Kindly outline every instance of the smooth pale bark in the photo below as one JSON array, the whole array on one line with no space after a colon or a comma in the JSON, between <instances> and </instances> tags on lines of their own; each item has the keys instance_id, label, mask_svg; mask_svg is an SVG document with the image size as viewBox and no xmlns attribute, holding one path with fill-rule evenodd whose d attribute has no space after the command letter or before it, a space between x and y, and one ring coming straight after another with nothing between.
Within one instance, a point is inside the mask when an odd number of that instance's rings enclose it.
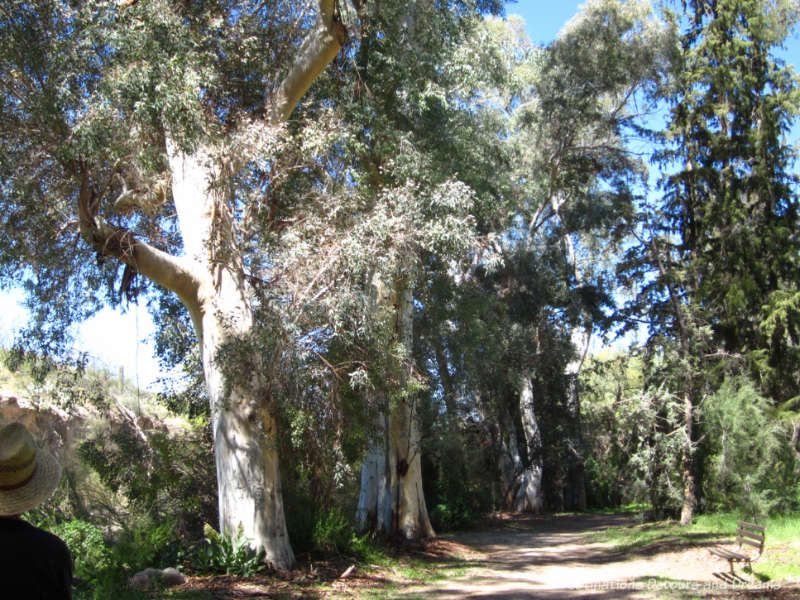
<instances>
[{"instance_id":1,"label":"smooth pale bark","mask_svg":"<svg viewBox=\"0 0 800 600\"><path fill-rule=\"evenodd\" d=\"M189 311L201 346L203 367L210 400L219 493L220 529L233 536L240 532L252 541L252 546L266 551L266 562L278 568L289 568L295 563L286 528L280 482L276 419L265 378L269 376L253 361L252 368L237 369L234 377L227 374L230 365L220 358L220 351L250 341L254 325L248 285L244 275L244 258L237 244L237 227L220 165L235 166L248 157L227 156L224 141L214 148L203 145L188 155L170 141L168 134L167 151L171 173L171 190L184 246L183 256L172 256L136 238L132 232L108 225L99 215L100 202L95 199L89 169L83 164L74 165L81 186L77 204L81 235L99 254L116 258L140 274L178 295ZM334 0L317 0L317 19L303 42L285 78L271 96L265 111L267 121L243 122L242 127L272 127L286 121L315 78L325 69L342 47L346 30L336 19ZM247 361L254 358L244 352Z\"/></svg>"},{"instance_id":2,"label":"smooth pale bark","mask_svg":"<svg viewBox=\"0 0 800 600\"><path fill-rule=\"evenodd\" d=\"M195 300L189 306L201 348L202 362L210 401L218 488L220 530L232 536L241 535L252 540L253 548L265 550L267 563L280 568L289 568L295 561L289 541L281 493L276 422L263 373L256 362L251 368L236 369L237 373L247 373L246 379L240 376L233 380L226 375L226 365L220 357L220 350L233 347L233 356L226 360L253 361L244 350L236 357L235 344L246 344L253 331L253 317L240 254L236 250L232 221L223 212L226 203L222 191L214 188L216 162L209 152L198 151L188 156L169 143L168 152L172 177L172 190L187 256L202 275Z\"/></svg>"},{"instance_id":3,"label":"smooth pale bark","mask_svg":"<svg viewBox=\"0 0 800 600\"><path fill-rule=\"evenodd\" d=\"M422 487L421 450L418 416L413 395L382 404L375 439L370 445L363 464L357 519L361 527L386 535L399 535L407 539L418 539L436 537L430 521ZM413 305L411 291L404 281L398 280L394 294L386 295L378 291L378 303L396 307L396 330L405 350L406 362L411 353ZM406 379L410 376L410 367L407 363L404 367Z\"/></svg>"},{"instance_id":4,"label":"smooth pale bark","mask_svg":"<svg viewBox=\"0 0 800 600\"><path fill-rule=\"evenodd\" d=\"M383 402L379 400L376 404L381 407L374 428L362 465L361 484L356 516L356 520L362 530L386 533L391 531L392 518L390 496L390 476L388 464L389 448L388 421L386 417L387 412Z\"/></svg>"},{"instance_id":5,"label":"smooth pale bark","mask_svg":"<svg viewBox=\"0 0 800 600\"><path fill-rule=\"evenodd\" d=\"M520 379L519 402L520 418L524 437L526 460L520 460L520 466L508 495L510 502L508 508L516 512L541 513L544 508L544 499L542 485L543 464L542 457L542 438L535 411L535 399L533 385L530 375L522 375Z\"/></svg>"}]
</instances>

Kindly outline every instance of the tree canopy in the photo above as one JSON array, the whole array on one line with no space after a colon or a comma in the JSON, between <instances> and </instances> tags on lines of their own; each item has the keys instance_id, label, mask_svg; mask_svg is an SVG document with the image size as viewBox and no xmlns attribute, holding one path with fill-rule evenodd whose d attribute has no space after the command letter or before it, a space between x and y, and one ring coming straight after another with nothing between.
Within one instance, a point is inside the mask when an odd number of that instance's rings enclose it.
<instances>
[{"instance_id":1,"label":"tree canopy","mask_svg":"<svg viewBox=\"0 0 800 600\"><path fill-rule=\"evenodd\" d=\"M745 436L721 438L739 422L763 423L764 461L780 463L787 487L762 470L758 480L786 506L798 441L798 207L795 151L785 138L800 106L798 79L773 53L800 17L794 3L768 0L692 0L658 13L646 1L590 0L547 46L531 43L519 18L503 18L499 0L179 2L174 0L13 0L0 8L0 163L0 285L25 287L32 321L17 343L31 357L64 356L73 325L105 305L145 299L158 325L157 347L166 364L183 365L193 381L169 406L208 418L215 457L220 532L244 535L277 568L291 567L295 556L288 540L309 508L317 520L344 509L379 533L418 538L496 507L530 510L583 508L588 503L646 499L658 510L684 509L684 519L720 495L703 493L707 477L742 497L746 487L726 472L727 464L745 465ZM588 360L591 339L610 340L618 330L642 332L646 340L614 361Z\"/></svg>"}]
</instances>

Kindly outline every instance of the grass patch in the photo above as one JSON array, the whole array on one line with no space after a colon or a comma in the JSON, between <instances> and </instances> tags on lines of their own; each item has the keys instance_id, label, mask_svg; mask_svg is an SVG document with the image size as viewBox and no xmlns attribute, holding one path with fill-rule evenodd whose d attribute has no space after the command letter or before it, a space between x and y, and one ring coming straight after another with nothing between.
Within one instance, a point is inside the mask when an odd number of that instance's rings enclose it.
<instances>
[{"instance_id":1,"label":"grass patch","mask_svg":"<svg viewBox=\"0 0 800 600\"><path fill-rule=\"evenodd\" d=\"M609 543L615 551L633 556L661 549L672 551L716 544L735 545L735 536L739 520L748 520L730 512L698 516L692 525L685 527L674 521L643 523L635 526L613 527L593 533L588 540L593 543ZM763 555L754 565L754 576L762 581L778 581L800 577L800 513L769 517L762 525L766 526L765 550Z\"/></svg>"},{"instance_id":2,"label":"grass patch","mask_svg":"<svg viewBox=\"0 0 800 600\"><path fill-rule=\"evenodd\" d=\"M591 510L592 513L613 515L618 514L643 513L650 509L650 504L634 503L617 507L596 509Z\"/></svg>"},{"instance_id":3,"label":"grass patch","mask_svg":"<svg viewBox=\"0 0 800 600\"><path fill-rule=\"evenodd\" d=\"M612 527L592 533L587 540L591 543L603 543L612 545L614 551L627 554L635 554L649 549L668 544L676 549L710 543L715 540L723 538L717 530L702 526L683 527L675 521L665 521L661 522L643 523L633 526Z\"/></svg>"},{"instance_id":4,"label":"grass patch","mask_svg":"<svg viewBox=\"0 0 800 600\"><path fill-rule=\"evenodd\" d=\"M754 565L754 575L762 581L777 581L800 577L800 514L794 514L771 516L761 523L766 529L764 554ZM692 527L714 530L725 538L726 543L733 544L738 521L747 519L731 513L725 513L714 515L701 515Z\"/></svg>"}]
</instances>

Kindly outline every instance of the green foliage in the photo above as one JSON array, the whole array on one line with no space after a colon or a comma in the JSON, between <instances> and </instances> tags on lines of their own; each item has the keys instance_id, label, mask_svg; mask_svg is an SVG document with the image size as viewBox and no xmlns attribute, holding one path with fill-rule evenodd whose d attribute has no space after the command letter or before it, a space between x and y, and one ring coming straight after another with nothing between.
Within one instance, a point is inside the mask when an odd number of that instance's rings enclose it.
<instances>
[{"instance_id":1,"label":"green foliage","mask_svg":"<svg viewBox=\"0 0 800 600\"><path fill-rule=\"evenodd\" d=\"M316 521L313 531L313 540L315 548L327 553L351 554L355 534L351 521L345 517L341 510L337 508L333 508Z\"/></svg>"},{"instance_id":2,"label":"green foliage","mask_svg":"<svg viewBox=\"0 0 800 600\"><path fill-rule=\"evenodd\" d=\"M256 552L252 549L252 541L243 536L241 530L234 536L218 532L206 523L203 529L205 537L205 543L198 548L192 558L192 565L199 573L220 574L222 573L244 577L248 577L253 575L264 568L264 551Z\"/></svg>"},{"instance_id":3,"label":"green foliage","mask_svg":"<svg viewBox=\"0 0 800 600\"><path fill-rule=\"evenodd\" d=\"M796 330L800 317L792 300L800 270L798 238L793 234L798 221L797 175L792 171L798 154L784 137L800 108L800 87L796 74L774 55L800 16L795 3L765 0L694 0L686 3L686 28L681 38L681 52L677 67L664 91L671 111L664 149L659 155L666 165L664 211L657 228L676 242L672 253L662 257L673 277L673 285L683 293L683 301L704 312L716 346L728 354L743 354L751 359L752 373L764 392L780 402L799 395L794 374L798 351L796 337L788 332Z\"/></svg>"},{"instance_id":4,"label":"green foliage","mask_svg":"<svg viewBox=\"0 0 800 600\"><path fill-rule=\"evenodd\" d=\"M500 497L497 469L493 467L487 446L482 444L477 432L449 429L446 422L436 424L425 434L423 472L423 482L426 500L430 507L430 519L435 530L441 532L474 528L491 511L500 507Z\"/></svg>"},{"instance_id":5,"label":"green foliage","mask_svg":"<svg viewBox=\"0 0 800 600\"><path fill-rule=\"evenodd\" d=\"M682 476L681 458L685 442L682 432L681 404L665 391L645 392L642 387L650 376L638 357L621 355L603 360L593 359L582 375L584 435L592 448L586 469L590 477L589 495L594 506L612 506L638 501L648 502L656 513L673 514L681 504ZM700 509L707 512L736 511L747 520L762 519L768 514L784 513L797 507L799 478L790 432L770 403L745 376L729 375L715 392L709 394L697 408L697 419L702 431L702 441L695 446L698 472L703 474Z\"/></svg>"},{"instance_id":6,"label":"green foliage","mask_svg":"<svg viewBox=\"0 0 800 600\"><path fill-rule=\"evenodd\" d=\"M706 496L709 508L713 511L738 511L750 519L762 519L769 513L784 513L797 507L797 492L800 482L789 444L789 436L784 426L773 418L769 400L761 396L753 384L743 378L728 378L718 391L707 399L702 408L707 434L710 438L706 487Z\"/></svg>"},{"instance_id":7,"label":"green foliage","mask_svg":"<svg viewBox=\"0 0 800 600\"><path fill-rule=\"evenodd\" d=\"M172 518L178 530L183 536L199 531L203 521L212 518L215 513L215 479L207 424L201 419L184 431L169 434L159 431L149 431L143 439L143 432L125 427L99 431L96 435L79 446L79 455L99 476L102 483L115 493L119 492L125 497L137 514L158 523Z\"/></svg>"},{"instance_id":8,"label":"green foliage","mask_svg":"<svg viewBox=\"0 0 800 600\"><path fill-rule=\"evenodd\" d=\"M190 541L180 537L178 528L174 519L168 518L161 522L154 522L148 519L143 519L139 522L134 522L116 536L116 542L114 548L115 562L125 569L134 572L150 567L158 567L163 568L180 565L187 553L185 546Z\"/></svg>"},{"instance_id":9,"label":"green foliage","mask_svg":"<svg viewBox=\"0 0 800 600\"><path fill-rule=\"evenodd\" d=\"M127 580L133 573L155 565L171 566L180 564L183 555L179 548L173 524L167 523L159 525L147 524L117 533L113 543L107 543L98 527L85 521L71 520L52 527L52 532L62 538L67 545L73 558L76 583L74 597L78 600L102 600L113 597L128 600L135 600L148 597L147 595L130 589Z\"/></svg>"},{"instance_id":10,"label":"green foliage","mask_svg":"<svg viewBox=\"0 0 800 600\"><path fill-rule=\"evenodd\" d=\"M468 508L461 503L445 504L440 503L435 506L431 512L430 518L435 530L444 532L474 528L476 524L476 515Z\"/></svg>"},{"instance_id":11,"label":"green foliage","mask_svg":"<svg viewBox=\"0 0 800 600\"><path fill-rule=\"evenodd\" d=\"M112 564L112 554L107 546L102 533L100 529L93 525L84 521L73 520L59 524L51 531L65 542L73 558L75 577L93 585L100 575L104 571Z\"/></svg>"}]
</instances>

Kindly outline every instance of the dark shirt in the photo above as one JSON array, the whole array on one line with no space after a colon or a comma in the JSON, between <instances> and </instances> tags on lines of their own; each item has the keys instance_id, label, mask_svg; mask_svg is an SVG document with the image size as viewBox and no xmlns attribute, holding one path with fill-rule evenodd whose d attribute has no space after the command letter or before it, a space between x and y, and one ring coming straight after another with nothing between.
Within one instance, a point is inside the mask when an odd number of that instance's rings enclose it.
<instances>
[{"instance_id":1,"label":"dark shirt","mask_svg":"<svg viewBox=\"0 0 800 600\"><path fill-rule=\"evenodd\" d=\"M59 537L38 528L20 519L0 518L0 596L7 600L71 600L71 589L73 566L70 554L66 545Z\"/></svg>"}]
</instances>

